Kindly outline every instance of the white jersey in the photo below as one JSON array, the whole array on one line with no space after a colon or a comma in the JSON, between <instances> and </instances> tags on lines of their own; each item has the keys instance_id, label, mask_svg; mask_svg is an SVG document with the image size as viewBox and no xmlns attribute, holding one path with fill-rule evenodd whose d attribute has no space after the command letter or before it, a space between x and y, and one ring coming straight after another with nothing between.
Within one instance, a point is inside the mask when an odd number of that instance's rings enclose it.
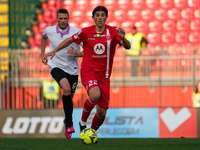
<instances>
[{"instance_id":1,"label":"white jersey","mask_svg":"<svg viewBox=\"0 0 200 150\"><path fill-rule=\"evenodd\" d=\"M71 75L77 75L79 74L79 70L78 57L69 56L68 52L67 54L68 49L71 49L72 46L77 52L80 52L80 46L73 42L72 44L57 52L53 58L54 59L49 58L48 61L48 65L50 69L51 70L56 67L61 69ZM46 27L42 34L43 37L45 38L49 38L50 42L49 52L53 51L62 41L71 36L81 30L77 28L72 26L68 26L68 28L63 34L58 30L58 26L56 25L54 26L52 26Z\"/></svg>"}]
</instances>

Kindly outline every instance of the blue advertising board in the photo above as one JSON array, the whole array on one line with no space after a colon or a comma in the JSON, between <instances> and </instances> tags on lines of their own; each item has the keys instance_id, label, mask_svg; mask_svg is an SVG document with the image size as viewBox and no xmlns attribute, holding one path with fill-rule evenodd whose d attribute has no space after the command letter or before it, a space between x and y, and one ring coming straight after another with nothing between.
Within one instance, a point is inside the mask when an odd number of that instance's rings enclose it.
<instances>
[{"instance_id":1,"label":"blue advertising board","mask_svg":"<svg viewBox=\"0 0 200 150\"><path fill-rule=\"evenodd\" d=\"M102 126L97 130L98 138L158 138L159 136L159 120L158 116L159 112L158 113L158 108L112 108L108 109L106 117L104 122ZM79 109L74 109L73 115L74 125L76 131L72 136L72 138L79 138L80 131L79 130L78 123L81 117L82 109L83 108ZM95 113L95 108L94 110L88 118L87 127L91 126L92 119Z\"/></svg>"}]
</instances>

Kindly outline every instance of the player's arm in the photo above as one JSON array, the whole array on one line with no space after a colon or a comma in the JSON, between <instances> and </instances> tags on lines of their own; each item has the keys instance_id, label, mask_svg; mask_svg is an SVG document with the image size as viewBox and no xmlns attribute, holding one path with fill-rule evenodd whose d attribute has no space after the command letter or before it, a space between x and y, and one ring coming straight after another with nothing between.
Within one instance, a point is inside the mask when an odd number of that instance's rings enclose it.
<instances>
[{"instance_id":1,"label":"player's arm","mask_svg":"<svg viewBox=\"0 0 200 150\"><path fill-rule=\"evenodd\" d=\"M77 52L72 46L71 49L70 49L66 52L71 55L69 56L78 57L83 57L83 51L79 52Z\"/></svg>"},{"instance_id":2,"label":"player's arm","mask_svg":"<svg viewBox=\"0 0 200 150\"><path fill-rule=\"evenodd\" d=\"M42 36L41 39L41 59L44 64L47 65L47 60L44 59L45 51L46 46L47 42L47 38L46 38Z\"/></svg>"},{"instance_id":3,"label":"player's arm","mask_svg":"<svg viewBox=\"0 0 200 150\"><path fill-rule=\"evenodd\" d=\"M126 39L125 35L125 31L121 28L118 28L117 32L120 38L121 38L120 45L121 45L126 49L130 49L131 47L131 46L130 42Z\"/></svg>"},{"instance_id":4,"label":"player's arm","mask_svg":"<svg viewBox=\"0 0 200 150\"><path fill-rule=\"evenodd\" d=\"M70 45L73 41L71 37L68 38L63 41L52 51L48 53L43 57L47 60L47 57L51 56L51 59L54 57L56 52Z\"/></svg>"}]
</instances>

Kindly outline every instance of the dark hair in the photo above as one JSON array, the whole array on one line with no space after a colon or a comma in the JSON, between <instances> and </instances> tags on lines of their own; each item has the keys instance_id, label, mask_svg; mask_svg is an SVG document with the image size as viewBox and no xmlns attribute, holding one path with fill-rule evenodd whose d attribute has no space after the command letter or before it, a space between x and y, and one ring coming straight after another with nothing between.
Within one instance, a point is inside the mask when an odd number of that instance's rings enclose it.
<instances>
[{"instance_id":1,"label":"dark hair","mask_svg":"<svg viewBox=\"0 0 200 150\"><path fill-rule=\"evenodd\" d=\"M97 11L104 11L107 17L108 15L108 11L106 7L102 6L99 6L95 7L95 8L92 13L93 18L95 14Z\"/></svg>"},{"instance_id":2,"label":"dark hair","mask_svg":"<svg viewBox=\"0 0 200 150\"><path fill-rule=\"evenodd\" d=\"M132 26L134 27L131 29L135 29L136 31L136 26Z\"/></svg>"},{"instance_id":3,"label":"dark hair","mask_svg":"<svg viewBox=\"0 0 200 150\"><path fill-rule=\"evenodd\" d=\"M59 9L57 12L57 16L58 18L58 14L61 13L68 14L69 15L68 11L67 10L62 8L63 9Z\"/></svg>"}]
</instances>

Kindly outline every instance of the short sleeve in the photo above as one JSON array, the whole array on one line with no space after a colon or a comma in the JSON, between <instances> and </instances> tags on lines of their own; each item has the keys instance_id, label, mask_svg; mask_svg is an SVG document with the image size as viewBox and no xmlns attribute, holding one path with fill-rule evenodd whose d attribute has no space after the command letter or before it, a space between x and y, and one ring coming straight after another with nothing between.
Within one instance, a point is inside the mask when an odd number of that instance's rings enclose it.
<instances>
[{"instance_id":1,"label":"short sleeve","mask_svg":"<svg viewBox=\"0 0 200 150\"><path fill-rule=\"evenodd\" d=\"M84 39L84 32L81 30L72 36L72 40L76 43L79 44L84 41L85 37Z\"/></svg>"},{"instance_id":2,"label":"short sleeve","mask_svg":"<svg viewBox=\"0 0 200 150\"><path fill-rule=\"evenodd\" d=\"M47 27L46 27L43 32L42 35L44 38L48 38L47 35Z\"/></svg>"},{"instance_id":3,"label":"short sleeve","mask_svg":"<svg viewBox=\"0 0 200 150\"><path fill-rule=\"evenodd\" d=\"M116 29L115 32L115 36L118 44L120 44L121 39L118 34L117 32L117 28L114 29Z\"/></svg>"}]
</instances>

